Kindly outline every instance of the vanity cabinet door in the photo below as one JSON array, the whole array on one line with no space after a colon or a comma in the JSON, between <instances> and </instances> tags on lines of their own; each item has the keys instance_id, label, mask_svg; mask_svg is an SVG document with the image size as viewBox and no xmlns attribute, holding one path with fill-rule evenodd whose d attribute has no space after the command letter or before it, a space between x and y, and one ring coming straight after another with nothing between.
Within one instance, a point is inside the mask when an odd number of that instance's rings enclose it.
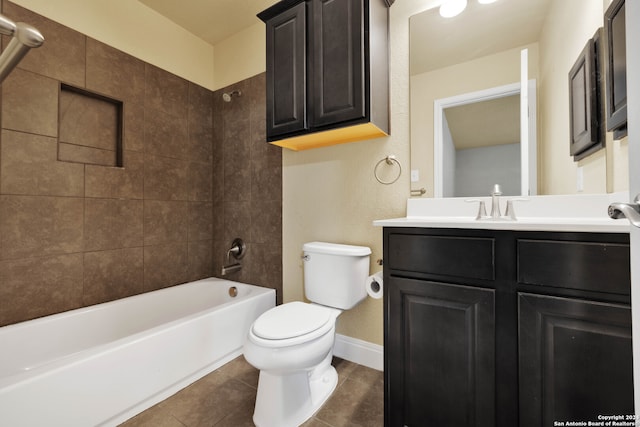
<instances>
[{"instance_id":1,"label":"vanity cabinet door","mask_svg":"<svg viewBox=\"0 0 640 427\"><path fill-rule=\"evenodd\" d=\"M495 301L494 290L427 281L392 277L386 287L387 305L387 320L385 342L385 385L386 389L385 426L490 426L495 424L495 324L494 315Z\"/></svg>"},{"instance_id":2,"label":"vanity cabinet door","mask_svg":"<svg viewBox=\"0 0 640 427\"><path fill-rule=\"evenodd\" d=\"M267 52L266 56L267 100L267 134L271 136L282 135L307 129L306 104L307 95L306 78L306 3L302 2L266 21L266 32Z\"/></svg>"},{"instance_id":3,"label":"vanity cabinet door","mask_svg":"<svg viewBox=\"0 0 640 427\"><path fill-rule=\"evenodd\" d=\"M518 293L519 320L519 374L520 426L553 426L554 422L579 421L598 421L598 415L630 415L634 413L632 369L631 314L629 305L606 303L568 298Z\"/></svg>"}]
</instances>

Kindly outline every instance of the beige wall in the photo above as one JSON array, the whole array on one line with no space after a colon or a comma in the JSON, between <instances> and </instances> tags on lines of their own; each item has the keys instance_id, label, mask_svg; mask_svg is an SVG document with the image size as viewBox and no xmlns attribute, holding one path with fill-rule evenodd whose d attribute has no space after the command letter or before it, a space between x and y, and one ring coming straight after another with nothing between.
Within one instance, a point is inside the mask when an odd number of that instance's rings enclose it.
<instances>
[{"instance_id":1,"label":"beige wall","mask_svg":"<svg viewBox=\"0 0 640 427\"><path fill-rule=\"evenodd\" d=\"M257 23L250 27L215 45L214 49L215 55L214 78L214 83L216 88L221 88L230 85L239 81L256 75L265 71L266 55L266 37L264 24L256 19Z\"/></svg>"},{"instance_id":2,"label":"beige wall","mask_svg":"<svg viewBox=\"0 0 640 427\"><path fill-rule=\"evenodd\" d=\"M459 64L412 76L410 80L411 88L411 169L419 170L420 180L412 184L415 188L423 187L427 190L426 197L433 197L434 181L433 171L434 153L434 125L433 121L435 100L519 82L520 78L521 50L525 48L529 50L528 58L530 79L538 79L538 44L535 43Z\"/></svg>"},{"instance_id":3,"label":"beige wall","mask_svg":"<svg viewBox=\"0 0 640 427\"><path fill-rule=\"evenodd\" d=\"M16 0L15 3L78 31L95 39L209 89L217 89L214 83L214 50L211 45L139 2L134 0ZM246 77L238 77L237 82Z\"/></svg>"},{"instance_id":4,"label":"beige wall","mask_svg":"<svg viewBox=\"0 0 640 427\"><path fill-rule=\"evenodd\" d=\"M613 141L611 133L607 133L607 148L575 163L569 153L569 126L568 73L586 43L603 24L603 0L567 0L559 2L551 2L551 10L546 20L540 41L540 86L539 129L540 193L545 194L568 194L577 192L577 167L583 167L585 193L601 193L627 190L628 186L628 154L626 138L621 141Z\"/></svg>"},{"instance_id":5,"label":"beige wall","mask_svg":"<svg viewBox=\"0 0 640 427\"><path fill-rule=\"evenodd\" d=\"M38 13L105 43L211 90L217 90L265 71L265 39L264 26L257 18L254 25L213 46L139 2L130 0L112 0L108 1L96 0L17 0L15 3Z\"/></svg>"}]
</instances>

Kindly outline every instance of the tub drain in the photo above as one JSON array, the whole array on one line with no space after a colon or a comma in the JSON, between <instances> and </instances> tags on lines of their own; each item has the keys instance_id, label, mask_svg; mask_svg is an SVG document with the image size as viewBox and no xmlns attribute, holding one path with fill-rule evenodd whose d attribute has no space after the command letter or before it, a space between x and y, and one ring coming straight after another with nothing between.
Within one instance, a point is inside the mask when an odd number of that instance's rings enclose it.
<instances>
[{"instance_id":1,"label":"tub drain","mask_svg":"<svg viewBox=\"0 0 640 427\"><path fill-rule=\"evenodd\" d=\"M230 297L236 297L238 295L238 291L237 287L233 286L229 288L228 292Z\"/></svg>"}]
</instances>

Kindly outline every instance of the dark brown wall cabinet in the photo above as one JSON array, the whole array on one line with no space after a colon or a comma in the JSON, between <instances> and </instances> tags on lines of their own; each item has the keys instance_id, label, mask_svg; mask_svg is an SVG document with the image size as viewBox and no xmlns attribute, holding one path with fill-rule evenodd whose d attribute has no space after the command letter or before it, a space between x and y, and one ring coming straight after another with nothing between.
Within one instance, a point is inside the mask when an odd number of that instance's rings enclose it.
<instances>
[{"instance_id":1,"label":"dark brown wall cabinet","mask_svg":"<svg viewBox=\"0 0 640 427\"><path fill-rule=\"evenodd\" d=\"M602 414L630 415L634 412L633 398L630 293L630 265L628 235L620 234L531 232L406 228L384 228L385 414L385 427L416 426L553 426L555 421L597 421Z\"/></svg>"},{"instance_id":2,"label":"dark brown wall cabinet","mask_svg":"<svg viewBox=\"0 0 640 427\"><path fill-rule=\"evenodd\" d=\"M614 138L621 138L627 135L627 95L626 72L626 45L625 0L614 0L605 13L605 34L607 55L605 63L606 73L606 91L607 131L614 131Z\"/></svg>"},{"instance_id":3,"label":"dark brown wall cabinet","mask_svg":"<svg viewBox=\"0 0 640 427\"><path fill-rule=\"evenodd\" d=\"M382 136L389 133L388 63L388 7L385 0L284 0L257 15L266 23L267 77L267 140L277 145L298 150Z\"/></svg>"},{"instance_id":4,"label":"dark brown wall cabinet","mask_svg":"<svg viewBox=\"0 0 640 427\"><path fill-rule=\"evenodd\" d=\"M605 147L605 133L603 105L603 99L604 86L601 81L603 75L602 64L603 60L602 49L602 29L599 29L593 37L587 43L569 73L570 131L570 154L574 157L574 161L578 161Z\"/></svg>"}]
</instances>

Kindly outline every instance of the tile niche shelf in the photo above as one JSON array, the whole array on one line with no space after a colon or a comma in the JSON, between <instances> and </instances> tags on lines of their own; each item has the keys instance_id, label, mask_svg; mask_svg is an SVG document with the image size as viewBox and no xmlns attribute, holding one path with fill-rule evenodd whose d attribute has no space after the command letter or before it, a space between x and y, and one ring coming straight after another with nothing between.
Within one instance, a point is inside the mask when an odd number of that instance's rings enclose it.
<instances>
[{"instance_id":1,"label":"tile niche shelf","mask_svg":"<svg viewBox=\"0 0 640 427\"><path fill-rule=\"evenodd\" d=\"M59 94L59 124L58 147L58 161L89 164L114 167L123 167L122 153L123 127L123 102L95 93L61 83Z\"/></svg>"}]
</instances>

